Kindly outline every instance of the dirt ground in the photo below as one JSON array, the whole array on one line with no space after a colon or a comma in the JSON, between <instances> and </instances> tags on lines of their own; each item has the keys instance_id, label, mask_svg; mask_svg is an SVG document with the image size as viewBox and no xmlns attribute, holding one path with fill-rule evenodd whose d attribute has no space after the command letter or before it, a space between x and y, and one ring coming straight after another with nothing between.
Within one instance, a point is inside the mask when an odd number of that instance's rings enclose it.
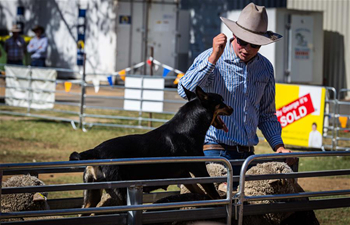
<instances>
[{"instance_id":1,"label":"dirt ground","mask_svg":"<svg viewBox=\"0 0 350 225\"><path fill-rule=\"evenodd\" d=\"M350 178L338 178L320 177L315 178L304 178L298 179L298 183L302 186L305 191L316 191L335 190L348 189L350 186ZM124 89L113 89L109 87L100 87L99 93L95 93L95 92L93 87L87 87L87 94L95 95L118 96L124 96ZM11 116L1 115L1 120L16 120L33 119L28 117L15 117ZM80 93L81 90L79 85L73 84L70 92L75 93ZM56 90L60 91L64 91L64 85L65 84L61 83L56 85ZM5 88L0 88L0 95L5 95ZM59 96L67 95L67 93L55 93ZM4 84L4 79L0 79L0 86ZM53 175L46 175L52 177ZM58 176L56 174L53 176Z\"/></svg>"},{"instance_id":2,"label":"dirt ground","mask_svg":"<svg viewBox=\"0 0 350 225\"><path fill-rule=\"evenodd\" d=\"M350 178L332 178L316 177L314 178L308 178L298 179L298 182L305 191L315 191L338 190L349 189L350 185Z\"/></svg>"}]
</instances>

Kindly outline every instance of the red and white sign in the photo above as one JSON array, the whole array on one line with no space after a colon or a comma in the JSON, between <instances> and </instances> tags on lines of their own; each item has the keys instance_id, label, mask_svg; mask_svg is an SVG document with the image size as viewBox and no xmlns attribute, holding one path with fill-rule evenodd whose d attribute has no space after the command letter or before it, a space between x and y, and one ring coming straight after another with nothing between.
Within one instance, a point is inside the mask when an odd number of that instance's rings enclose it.
<instances>
[{"instance_id":1,"label":"red and white sign","mask_svg":"<svg viewBox=\"0 0 350 225\"><path fill-rule=\"evenodd\" d=\"M310 93L307 94L292 102L276 110L276 115L282 127L283 128L301 119L314 112L315 111L311 98Z\"/></svg>"}]
</instances>

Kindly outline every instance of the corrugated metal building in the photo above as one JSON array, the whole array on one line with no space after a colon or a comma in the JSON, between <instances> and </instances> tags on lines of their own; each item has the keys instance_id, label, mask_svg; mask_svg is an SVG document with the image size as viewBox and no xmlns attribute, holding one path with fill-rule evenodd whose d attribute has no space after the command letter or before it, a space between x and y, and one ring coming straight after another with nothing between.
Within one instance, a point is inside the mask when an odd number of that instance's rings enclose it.
<instances>
[{"instance_id":1,"label":"corrugated metal building","mask_svg":"<svg viewBox=\"0 0 350 225\"><path fill-rule=\"evenodd\" d=\"M324 85L335 87L338 91L342 88L346 88L350 89L350 14L349 16L350 8L350 1L346 0L288 0L287 4L287 8L291 9L308 10L323 11L324 42L324 58L323 62L324 80Z\"/></svg>"},{"instance_id":2,"label":"corrugated metal building","mask_svg":"<svg viewBox=\"0 0 350 225\"><path fill-rule=\"evenodd\" d=\"M287 4L287 0L189 0L180 0L180 8L185 10L189 10L191 14L191 31L189 64L190 66L195 57L197 57L200 53L209 48L212 47L212 40L215 36L221 32L221 20L219 19L220 15L225 17L227 12L233 10L239 10L244 8L248 4L252 2L258 5L263 5L268 8L286 8Z\"/></svg>"}]
</instances>

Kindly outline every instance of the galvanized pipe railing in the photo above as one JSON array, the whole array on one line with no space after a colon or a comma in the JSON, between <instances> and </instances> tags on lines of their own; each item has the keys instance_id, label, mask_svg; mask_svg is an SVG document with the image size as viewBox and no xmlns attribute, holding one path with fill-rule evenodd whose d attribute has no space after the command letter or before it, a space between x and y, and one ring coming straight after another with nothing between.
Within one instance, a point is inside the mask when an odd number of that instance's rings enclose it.
<instances>
[{"instance_id":1,"label":"galvanized pipe railing","mask_svg":"<svg viewBox=\"0 0 350 225\"><path fill-rule=\"evenodd\" d=\"M335 116L335 118L339 120L340 117L346 117L350 118L350 114L348 110L347 112L349 113L343 114L345 113L341 113L341 106L350 106L350 102L342 100L341 98L343 95L341 94L345 93L345 95L348 93L350 93L350 89L341 89L339 92L338 96L337 107L337 112ZM335 141L335 145L337 150L350 150L350 146L344 147L338 146L338 141L350 141L350 138L344 137L339 137L339 131L349 130L347 129L349 128L343 128L340 126L339 125L339 121L336 121L335 131L336 133Z\"/></svg>"},{"instance_id":2,"label":"galvanized pipe railing","mask_svg":"<svg viewBox=\"0 0 350 225\"><path fill-rule=\"evenodd\" d=\"M324 195L316 192L302 195L301 193L295 194L282 195L270 196L259 196L249 197L245 196L244 189L245 189L246 173L249 165L255 160L259 159L280 158L284 158L307 157L319 157L342 156L350 156L350 152L339 151L323 152L314 152L292 153L285 153L269 154L253 155L248 157L243 164L240 173L239 190L235 196L235 200L239 200L236 205L240 210L235 210L238 217L238 225L243 225L243 212L244 202L250 200L258 200L266 198L271 199L276 199L302 197L307 197L308 194L313 197L318 196ZM330 194L334 195L335 193L339 192L339 194L348 194L350 190L344 190L340 191L332 191L325 194Z\"/></svg>"},{"instance_id":3,"label":"galvanized pipe railing","mask_svg":"<svg viewBox=\"0 0 350 225\"><path fill-rule=\"evenodd\" d=\"M70 215L82 213L84 214L93 213L100 213L134 211L157 209L167 209L184 207L207 206L217 206L222 205L226 206L227 216L227 224L231 224L232 214L232 167L230 162L226 159L222 157L161 157L157 158L142 158L120 159L89 160L83 161L70 161L50 162L30 163L8 164L4 164L0 165L0 181L4 170L8 171L32 168L30 169L51 168L61 168L81 166L113 165L149 164L160 163L182 163L205 162L215 162L224 164L227 169L227 195L226 199L214 200L173 203L167 203L147 205L133 205L96 208L73 209L38 211L18 212L0 213L0 219L10 218L43 216L60 215ZM165 181L146 180L133 185L139 186L147 183L148 182L155 185ZM25 191L27 187L23 188L18 188L19 191ZM205 179L216 179L214 178L202 178L208 182L210 181ZM136 221L142 221L138 218L132 218ZM99 185L96 183L94 184L85 184L88 185ZM0 193L3 191L0 185ZM136 216L141 216L138 214L133 214ZM107 186L106 188L111 188L111 186ZM201 179L199 183L203 183ZM37 187L41 189L45 187Z\"/></svg>"},{"instance_id":4,"label":"galvanized pipe railing","mask_svg":"<svg viewBox=\"0 0 350 225\"><path fill-rule=\"evenodd\" d=\"M135 118L133 117L129 120L139 121L139 125L136 126L130 125L96 122L92 123L84 121L85 118L92 118L90 117L110 119L110 117L96 114L88 114L83 111L89 108L93 109L116 110L124 110L123 107L113 107L103 106L105 107L89 105L86 104L87 98L108 99L129 100L126 98L115 96L105 96L88 94L84 93L87 87L92 87L93 85L86 82L85 76L92 75L96 75L108 77L111 74L101 73L89 74L84 72L67 69L57 68L45 68L48 69L52 69L61 72L65 72L79 74L81 80L71 80L68 82L81 85L81 89L80 93L71 92L67 93L63 91L54 91L57 93L63 93L71 95L75 95L80 97L80 103L69 103L57 101L54 102L55 105L68 105L80 107L79 112L71 111L56 111L62 113L78 115L79 117L79 126L84 128L85 125L91 126L95 125L100 126L121 127L126 128L135 128L154 129L148 126L148 127L140 125L140 121L146 121L144 117ZM337 96L337 90L333 87L325 87L328 95L333 95L333 99L327 99L325 103L334 104L331 106L333 112L329 114L325 114L325 116L330 116L332 121L333 126L325 127L325 129L332 129L332 135L325 135L324 138L330 138L332 141L331 145L324 145L322 149L328 149L336 150L338 149L347 150L346 148L337 146L338 140L346 140L339 137L338 132L341 128L337 127L337 119L339 115L339 102L346 104L348 102L342 102L338 99L341 93L341 92L350 91L349 89L342 89ZM120 85L100 85L100 87L109 87L121 89L149 90L176 92L176 88L165 88L161 89L147 88L139 88L127 87ZM148 76L144 75L131 75L134 77L152 79L175 79L175 77ZM181 100L168 100L166 99L162 101L158 100L152 100L152 102L160 102L172 104L182 104L187 101ZM39 118L43 118L57 120L72 122L76 122L76 120L72 120L68 118L55 117L51 116L42 116ZM27 114L13 114L14 115L37 117L36 114L30 113L30 107L28 106ZM35 91L44 92L53 92L53 91L41 89L23 88L31 92ZM53 81L49 79L39 78L33 78L19 77L21 79ZM42 103L46 101L34 101L33 99L29 99L29 103L35 102L36 103ZM170 110L161 112L164 114L175 114ZM0 113L7 114L12 114L12 112L0 110ZM62 83L66 80L56 80L57 83ZM151 100L141 99L140 102L147 102ZM17 67L30 68L36 68L32 67L19 66ZM148 122L153 122L153 120L149 118ZM14 88L8 86L5 88ZM112 118L116 120L120 118ZM111 75L116 77L116 74ZM1 75L0 77L6 77ZM7 65L5 64L0 64L1 65Z\"/></svg>"},{"instance_id":5,"label":"galvanized pipe railing","mask_svg":"<svg viewBox=\"0 0 350 225\"><path fill-rule=\"evenodd\" d=\"M325 87L326 91L328 91L327 94L331 95L333 92L333 98L328 100L326 96L326 103L332 103L332 112L329 116L331 116L332 120L332 125L331 127L327 127L327 129L331 129L332 130L331 141L332 142L330 148L332 150L334 150L336 145L336 133L335 129L336 125L336 116L335 116L337 112L337 92L335 88L333 87ZM325 114L324 116L328 116L328 115Z\"/></svg>"},{"instance_id":6,"label":"galvanized pipe railing","mask_svg":"<svg viewBox=\"0 0 350 225\"><path fill-rule=\"evenodd\" d=\"M11 88L27 90L30 92L39 92L62 93L79 97L80 101L79 103L69 103L57 101L53 102L52 103L56 105L67 105L79 107L79 112L62 110L56 112L78 115L79 120L73 119L51 116L41 115L31 112L30 104L33 102L38 103L51 103L51 102L33 100L30 94L25 100L29 102L26 113L17 112L17 114L13 113L12 111L0 110L0 113L4 114L26 116L44 118L51 120L56 120L65 121L78 124L85 131L85 125L92 127L93 125L104 126L130 128L155 129L152 127L147 127L140 124L141 121L146 121L143 117L135 118L130 118L129 120L139 121L139 125L135 126L131 125L116 124L110 123L91 123L84 120L85 118L94 117L110 119L107 116L101 115L88 114L84 112L87 108L110 110L124 110L124 107L112 107L87 105L86 102L88 98L104 99L113 99L128 100L127 98L115 96L106 96L87 94L85 93L87 87L93 87L94 85L86 83L86 75L94 75L105 76L107 78L110 74L103 73L89 74L82 71L76 71L68 69L54 68L47 67L44 69L52 69L61 72L65 72L78 74L81 78L78 80L69 80L70 83L81 85L81 91L78 93L75 92L55 91L40 89L13 87L6 86L6 88ZM109 87L121 89L150 90L173 92L178 91L174 88L165 88L161 89L147 88L139 88L127 87L120 85L100 85L100 87ZM168 100L166 99L162 101L153 100L150 102L160 102L172 104L183 104L187 101L181 100ZM143 75L132 75L132 77L156 79L175 79L176 77L169 77L164 78L160 76L153 76L151 77ZM31 79L31 77L26 77L20 76L19 79L36 80L49 81L51 82L55 80L42 78L38 79ZM13 66L31 69L41 69L36 67L26 66L22 66L10 65ZM147 121L152 122L165 122L168 120L153 120L152 118ZM176 114L172 111L163 111L162 114ZM66 80L57 80L56 83L62 83ZM150 100L141 99L141 102L147 102ZM57 111L53 109L47 109L44 111ZM10 78L15 76L6 76ZM139 113L140 116L141 114L142 109ZM120 118L112 118L116 120ZM75 124L72 128L76 128ZM6 77L1 75L0 77ZM6 104L0 104L1 106ZM1 65L7 65L5 64L0 64Z\"/></svg>"}]
</instances>

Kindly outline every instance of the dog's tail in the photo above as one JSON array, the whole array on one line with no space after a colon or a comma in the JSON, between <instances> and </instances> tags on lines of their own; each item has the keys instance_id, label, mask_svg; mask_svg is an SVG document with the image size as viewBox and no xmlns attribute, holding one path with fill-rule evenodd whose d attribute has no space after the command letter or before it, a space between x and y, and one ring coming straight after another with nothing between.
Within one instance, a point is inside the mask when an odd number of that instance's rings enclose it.
<instances>
[{"instance_id":1,"label":"dog's tail","mask_svg":"<svg viewBox=\"0 0 350 225\"><path fill-rule=\"evenodd\" d=\"M76 152L71 153L71 154L69 158L70 161L83 160L100 159L96 150L95 149L91 149L80 153Z\"/></svg>"}]
</instances>

